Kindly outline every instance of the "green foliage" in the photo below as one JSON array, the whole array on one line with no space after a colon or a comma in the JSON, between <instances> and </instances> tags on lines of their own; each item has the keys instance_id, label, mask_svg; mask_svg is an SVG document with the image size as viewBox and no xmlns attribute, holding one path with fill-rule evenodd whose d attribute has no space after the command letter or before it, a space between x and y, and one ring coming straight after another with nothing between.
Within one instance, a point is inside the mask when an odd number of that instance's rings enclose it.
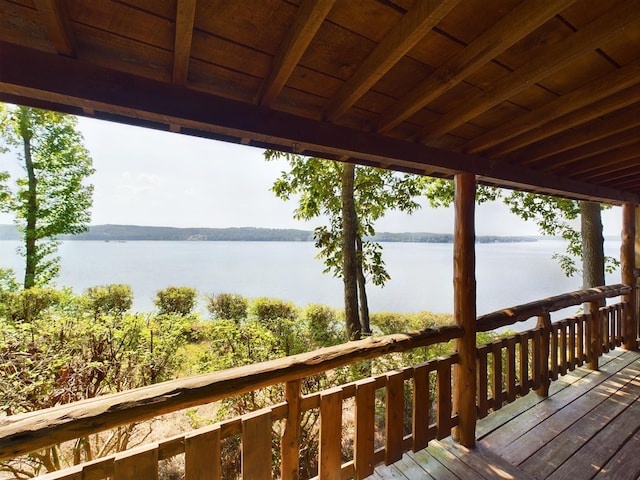
<instances>
[{"instance_id":1,"label":"green foliage","mask_svg":"<svg viewBox=\"0 0 640 480\"><path fill-rule=\"evenodd\" d=\"M283 158L287 160L291 170L283 173L274 183L272 189L278 198L285 200L298 196L298 206L294 211L294 218L308 220L322 216L328 217L329 224L315 228L316 245L326 265L325 273L330 273L338 277L342 277L342 249L341 245L342 231L341 179L344 163L317 158L310 158L270 150L265 152L265 158L269 160ZM415 198L422 194L423 184L419 176L398 173L379 168L356 166L355 175L354 197L358 222L358 234L363 241L362 263L365 272L375 285L383 285L390 278L385 268L382 256L382 248L380 244L366 239L375 236L375 222L383 217L388 211L395 210L411 213L420 207Z\"/></svg>"},{"instance_id":2,"label":"green foliage","mask_svg":"<svg viewBox=\"0 0 640 480\"><path fill-rule=\"evenodd\" d=\"M26 412L147 385L173 378L182 363L181 351L186 342L184 317L169 315L151 317L124 314L131 303L130 289L125 286L116 285L89 289L84 296L75 296L69 291L58 291L42 288L33 288L15 292L2 292L5 310L0 313L0 396L3 400L0 413L10 415ZM58 445L18 460L25 478L80 461L126 448L136 428L132 426L120 427L116 435L79 439L69 457ZM0 464L0 470L15 472L15 463Z\"/></svg>"},{"instance_id":3,"label":"green foliage","mask_svg":"<svg viewBox=\"0 0 640 480\"><path fill-rule=\"evenodd\" d=\"M159 315L173 314L183 316L190 314L196 306L197 294L197 290L190 287L179 287L171 286L157 292L154 303L159 310Z\"/></svg>"},{"instance_id":4,"label":"green foliage","mask_svg":"<svg viewBox=\"0 0 640 480\"><path fill-rule=\"evenodd\" d=\"M312 348L318 348L326 346L336 345L344 341L341 329L341 323L338 317L338 314L334 308L328 306L317 304L309 304L304 311L304 319L306 326L306 337L311 343Z\"/></svg>"},{"instance_id":5,"label":"green foliage","mask_svg":"<svg viewBox=\"0 0 640 480\"><path fill-rule=\"evenodd\" d=\"M26 177L16 179L16 186L13 192L3 183L0 189L1 207L16 214L16 221L24 240L24 245L20 251L25 256L26 262L24 287L29 288L35 285L44 285L59 273L59 258L54 256L59 244L56 236L64 234L75 234L85 231L90 221L93 187L85 184L85 179L93 173L92 161L88 151L84 146L82 136L76 129L77 121L74 117L55 112L0 104L0 140L6 146L17 149L16 155L23 163ZM1 180L6 181L8 176L4 172Z\"/></svg>"},{"instance_id":6,"label":"green foliage","mask_svg":"<svg viewBox=\"0 0 640 480\"><path fill-rule=\"evenodd\" d=\"M61 298L61 293L51 288L39 287L33 287L35 288L13 292L3 292L0 297L4 309L4 313L11 321L29 323L40 318L46 310L60 302Z\"/></svg>"},{"instance_id":7,"label":"green foliage","mask_svg":"<svg viewBox=\"0 0 640 480\"><path fill-rule=\"evenodd\" d=\"M208 311L212 314L214 319L220 319L234 320L237 324L246 319L248 310L248 300L241 295L228 293L220 293L209 297L207 307Z\"/></svg>"},{"instance_id":8,"label":"green foliage","mask_svg":"<svg viewBox=\"0 0 640 480\"><path fill-rule=\"evenodd\" d=\"M94 319L104 315L112 315L120 317L132 307L133 301L133 293L130 286L122 284L111 284L109 285L91 287L86 290L84 300L86 304L86 308L93 313Z\"/></svg>"}]
</instances>

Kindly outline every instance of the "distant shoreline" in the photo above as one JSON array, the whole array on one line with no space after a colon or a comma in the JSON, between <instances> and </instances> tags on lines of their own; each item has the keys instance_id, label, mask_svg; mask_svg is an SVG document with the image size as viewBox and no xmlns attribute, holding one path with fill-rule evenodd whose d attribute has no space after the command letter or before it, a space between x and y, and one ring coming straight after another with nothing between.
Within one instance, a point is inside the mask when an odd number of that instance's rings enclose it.
<instances>
[{"instance_id":1,"label":"distant shoreline","mask_svg":"<svg viewBox=\"0 0 640 480\"><path fill-rule=\"evenodd\" d=\"M313 231L290 229L277 229L250 227L212 228L190 228L120 225L98 225L90 227L89 231L78 235L70 236L60 236L61 240L122 242L131 241L283 241L310 242L314 241ZM371 239L378 242L431 243L453 243L453 234L421 232L403 232L399 233L381 232ZM537 241L537 237L527 236L511 236L484 235L475 237L478 243L498 243L531 242ZM20 235L14 225L0 225L0 240L20 240Z\"/></svg>"}]
</instances>

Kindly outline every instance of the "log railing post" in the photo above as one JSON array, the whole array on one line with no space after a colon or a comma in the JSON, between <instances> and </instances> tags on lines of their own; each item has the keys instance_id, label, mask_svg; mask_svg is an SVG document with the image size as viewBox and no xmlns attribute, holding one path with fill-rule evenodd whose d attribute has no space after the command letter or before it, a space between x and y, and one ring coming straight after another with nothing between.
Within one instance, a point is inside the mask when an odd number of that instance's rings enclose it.
<instances>
[{"instance_id":1,"label":"log railing post","mask_svg":"<svg viewBox=\"0 0 640 480\"><path fill-rule=\"evenodd\" d=\"M636 297L635 293L636 289L636 278L634 274L635 260L635 250L634 246L636 237L636 229L635 222L636 218L635 205L627 203L623 205L623 222L621 252L621 265L622 283L631 286L631 294L623 296L629 307L625 309L624 328L624 348L630 350L637 350L637 324Z\"/></svg>"},{"instance_id":2,"label":"log railing post","mask_svg":"<svg viewBox=\"0 0 640 480\"><path fill-rule=\"evenodd\" d=\"M458 425L453 431L453 437L463 445L470 448L475 447L476 405L476 285L475 276L475 204L476 182L474 174L460 173L455 176L455 202L454 251L454 315L456 324L464 328L463 337L455 340L455 348L459 355L459 360L454 367L454 377L453 408L458 417Z\"/></svg>"},{"instance_id":3,"label":"log railing post","mask_svg":"<svg viewBox=\"0 0 640 480\"><path fill-rule=\"evenodd\" d=\"M549 371L549 359L551 336L551 318L548 312L538 317L537 326L541 331L540 350L537 358L538 362L538 370L540 377L540 387L535 391L539 396L544 397L548 396L550 380Z\"/></svg>"},{"instance_id":4,"label":"log railing post","mask_svg":"<svg viewBox=\"0 0 640 480\"><path fill-rule=\"evenodd\" d=\"M301 424L301 380L288 381L285 385L285 398L288 408L284 432L281 439L281 478L284 480L297 480L299 477L299 455Z\"/></svg>"},{"instance_id":5,"label":"log railing post","mask_svg":"<svg viewBox=\"0 0 640 480\"><path fill-rule=\"evenodd\" d=\"M598 360L602 352L602 318L600 310L600 305L598 301L589 302L589 313L591 317L590 357L589 368L596 371L599 369Z\"/></svg>"}]
</instances>

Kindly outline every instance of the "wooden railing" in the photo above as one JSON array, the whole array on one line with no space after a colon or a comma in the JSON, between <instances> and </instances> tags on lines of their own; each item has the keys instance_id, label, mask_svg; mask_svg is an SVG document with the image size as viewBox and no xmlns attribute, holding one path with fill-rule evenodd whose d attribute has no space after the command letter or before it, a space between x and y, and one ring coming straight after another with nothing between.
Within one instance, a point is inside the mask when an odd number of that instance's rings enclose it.
<instances>
[{"instance_id":1,"label":"wooden railing","mask_svg":"<svg viewBox=\"0 0 640 480\"><path fill-rule=\"evenodd\" d=\"M221 444L233 438L241 445L242 477L246 479L272 479L274 424L283 424L278 446L281 478L298 478L301 419L307 411L319 412L318 472L320 478L366 478L378 462L392 463L401 459L403 451L423 449L431 439L447 437L459 421L452 407L452 367L459 360L456 354L307 395L301 395L301 383L305 378L356 362L461 338L464 333L460 326L449 326L416 333L376 337L267 362L164 383L35 412L5 418L0 421L0 458L11 458L55 444L133 422L279 384L283 385L285 402L187 433L45 475L44 479L158 479L159 462L184 454L185 479L221 479ZM539 318L537 328L511 335L477 348L477 409L480 418L534 389L544 396L550 381L586 362L596 367L600 353L623 343L625 302L605 307L598 306L602 299L630 294L629 286L615 285L566 294L478 317L477 331L488 331L532 318ZM584 303L589 304L588 313L551 324L549 312ZM353 454L344 459L341 447L345 425L343 411L348 411L352 418ZM383 412L384 421L376 420L377 410Z\"/></svg>"}]
</instances>

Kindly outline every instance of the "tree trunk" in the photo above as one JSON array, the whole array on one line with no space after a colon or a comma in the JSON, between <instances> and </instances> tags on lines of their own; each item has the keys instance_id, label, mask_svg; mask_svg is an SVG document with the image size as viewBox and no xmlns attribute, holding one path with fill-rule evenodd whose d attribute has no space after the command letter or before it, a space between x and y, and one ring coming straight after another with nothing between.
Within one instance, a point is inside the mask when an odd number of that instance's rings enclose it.
<instances>
[{"instance_id":1,"label":"tree trunk","mask_svg":"<svg viewBox=\"0 0 640 480\"><path fill-rule=\"evenodd\" d=\"M581 221L581 233L583 253L583 288L590 288L603 285L605 284L604 254L604 247L603 228L601 218L601 209L599 203L580 201Z\"/></svg>"},{"instance_id":2,"label":"tree trunk","mask_svg":"<svg viewBox=\"0 0 640 480\"><path fill-rule=\"evenodd\" d=\"M342 249L343 253L343 270L345 313L345 317L348 340L356 340L360 338L361 334L360 321L358 311L358 302L357 279L358 274L356 248L357 226L357 221L354 196L355 166L349 163L343 164L341 201L342 205L343 227Z\"/></svg>"},{"instance_id":3,"label":"tree trunk","mask_svg":"<svg viewBox=\"0 0 640 480\"><path fill-rule=\"evenodd\" d=\"M366 279L363 268L363 246L361 237L357 234L356 239L356 247L358 276L358 286L360 310L360 323L362 335L369 336L371 335L370 322L368 304L368 299L366 291Z\"/></svg>"},{"instance_id":4,"label":"tree trunk","mask_svg":"<svg viewBox=\"0 0 640 480\"><path fill-rule=\"evenodd\" d=\"M26 228L24 233L26 261L24 283L24 288L28 289L35 286L35 280L37 259L36 244L36 227L38 210L37 205L37 181L34 168L31 149L31 121L28 109L20 109L21 116L20 123L20 128L23 141L25 166L28 180L27 201Z\"/></svg>"}]
</instances>

